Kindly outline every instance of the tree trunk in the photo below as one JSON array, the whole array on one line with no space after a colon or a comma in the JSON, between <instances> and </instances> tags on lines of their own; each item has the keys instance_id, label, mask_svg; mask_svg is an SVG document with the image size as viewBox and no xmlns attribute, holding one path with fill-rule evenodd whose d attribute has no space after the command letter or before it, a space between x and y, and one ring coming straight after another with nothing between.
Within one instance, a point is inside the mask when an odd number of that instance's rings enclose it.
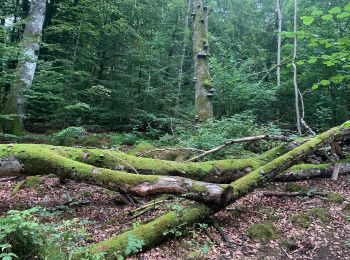
<instances>
[{"instance_id":1,"label":"tree trunk","mask_svg":"<svg viewBox=\"0 0 350 260\"><path fill-rule=\"evenodd\" d=\"M277 73L276 71L277 77L277 86L280 87L281 81L280 76L281 78L280 70L281 72L281 44L282 22L283 17L282 16L282 11L281 0L276 0L277 4L278 22L278 33L277 52Z\"/></svg>"},{"instance_id":2,"label":"tree trunk","mask_svg":"<svg viewBox=\"0 0 350 260\"><path fill-rule=\"evenodd\" d=\"M298 134L302 136L301 125L300 115L299 104L299 92L297 80L297 68L296 64L297 52L297 44L298 46L297 37L297 17L298 5L298 1L294 0L294 43L293 58L292 62L293 72L293 80L295 96L295 106L296 114L297 126Z\"/></svg>"},{"instance_id":3,"label":"tree trunk","mask_svg":"<svg viewBox=\"0 0 350 260\"><path fill-rule=\"evenodd\" d=\"M166 193L171 194L186 194L187 198L211 204L219 204L226 205L231 196L232 188L227 185L215 184L197 181L186 178L170 176L148 175L133 174L125 172L101 168L79 162L60 155L51 147L38 145L22 145L18 144L12 146L0 145L0 158L2 158L0 162L0 173L10 173L9 175L19 174L36 175L44 175L50 173L55 174L63 179L70 179L84 182L113 190L125 192L138 196L146 196Z\"/></svg>"},{"instance_id":4,"label":"tree trunk","mask_svg":"<svg viewBox=\"0 0 350 260\"><path fill-rule=\"evenodd\" d=\"M194 19L193 26L193 49L194 71L195 85L195 102L196 118L197 122L205 122L209 119L213 117L213 111L212 98L214 90L212 84L209 68L209 54L208 31L208 17L209 11L208 7L204 6L201 0L193 0L192 11L192 15Z\"/></svg>"},{"instance_id":5,"label":"tree trunk","mask_svg":"<svg viewBox=\"0 0 350 260\"><path fill-rule=\"evenodd\" d=\"M177 109L179 109L180 100L182 84L183 82L183 73L185 58L186 54L186 50L188 42L188 37L189 37L188 33L189 27L189 17L192 3L190 2L193 0L187 0L187 10L185 15L184 28L183 44L182 48L180 65L179 72L178 87L178 91L177 95L176 100Z\"/></svg>"},{"instance_id":6,"label":"tree trunk","mask_svg":"<svg viewBox=\"0 0 350 260\"><path fill-rule=\"evenodd\" d=\"M17 70L18 74L17 79L11 88L7 98L6 104L2 113L8 115L12 115L12 120L3 123L2 130L17 135L22 135L24 130L23 120L24 118L24 91L32 85L36 68L38 56L39 46L42 34L42 30L45 16L46 0L32 0L29 13L29 19L25 27L22 43L23 47L23 53L25 57L25 60L19 62Z\"/></svg>"}]
</instances>

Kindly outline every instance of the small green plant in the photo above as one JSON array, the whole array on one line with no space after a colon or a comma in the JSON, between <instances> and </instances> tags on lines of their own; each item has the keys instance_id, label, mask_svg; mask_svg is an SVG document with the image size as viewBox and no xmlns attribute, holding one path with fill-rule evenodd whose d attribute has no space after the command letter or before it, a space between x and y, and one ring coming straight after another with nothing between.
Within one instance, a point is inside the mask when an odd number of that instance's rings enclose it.
<instances>
[{"instance_id":1,"label":"small green plant","mask_svg":"<svg viewBox=\"0 0 350 260\"><path fill-rule=\"evenodd\" d=\"M268 241L274 238L275 238L277 231L275 227L271 224L255 224L251 226L246 230L248 237L249 237L253 239L264 241Z\"/></svg>"},{"instance_id":2,"label":"small green plant","mask_svg":"<svg viewBox=\"0 0 350 260\"><path fill-rule=\"evenodd\" d=\"M94 196L93 195L93 193L89 191L83 191L81 194L81 196L85 198L90 197Z\"/></svg>"},{"instance_id":3,"label":"small green plant","mask_svg":"<svg viewBox=\"0 0 350 260\"><path fill-rule=\"evenodd\" d=\"M26 179L25 184L26 187L36 189L34 188L38 188L41 185L43 180L42 181L42 177L37 175L38 176L31 176Z\"/></svg>"},{"instance_id":4,"label":"small green plant","mask_svg":"<svg viewBox=\"0 0 350 260\"><path fill-rule=\"evenodd\" d=\"M327 195L327 199L330 201L328 202L340 204L344 201L344 197L341 194L337 193L330 193Z\"/></svg>"},{"instance_id":5,"label":"small green plant","mask_svg":"<svg viewBox=\"0 0 350 260\"><path fill-rule=\"evenodd\" d=\"M129 154L134 155L138 155L136 154L141 153L147 151L154 150L155 148L151 143L145 142L142 142L138 143L130 152L129 150Z\"/></svg>"},{"instance_id":6,"label":"small green plant","mask_svg":"<svg viewBox=\"0 0 350 260\"><path fill-rule=\"evenodd\" d=\"M69 127L65 129L64 129L57 133L53 136L52 142L57 145L73 145L77 143L77 141L79 138L80 137L86 133L86 130L82 127Z\"/></svg>"},{"instance_id":7,"label":"small green plant","mask_svg":"<svg viewBox=\"0 0 350 260\"><path fill-rule=\"evenodd\" d=\"M321 208L317 207L309 210L309 215L322 221L322 222L326 222L328 221L330 216L328 212L325 208Z\"/></svg>"},{"instance_id":8,"label":"small green plant","mask_svg":"<svg viewBox=\"0 0 350 260\"><path fill-rule=\"evenodd\" d=\"M288 192L306 192L307 190L306 188L298 184L291 182L286 184L285 189Z\"/></svg>"},{"instance_id":9,"label":"small green plant","mask_svg":"<svg viewBox=\"0 0 350 260\"><path fill-rule=\"evenodd\" d=\"M125 255L128 256L132 254L136 254L141 251L144 244L143 240L140 239L135 236L132 235L128 237L128 242L127 246L125 250Z\"/></svg>"},{"instance_id":10,"label":"small green plant","mask_svg":"<svg viewBox=\"0 0 350 260\"><path fill-rule=\"evenodd\" d=\"M25 211L9 211L6 216L0 219L0 241L2 253L2 259L12 259L12 257L16 257L20 259L30 259L39 258L44 259L45 257L48 259L55 254L57 259L65 259L63 254L60 249L53 246L53 243L49 243L45 236L46 236L45 230L34 216L34 213L40 212L40 208L33 208Z\"/></svg>"},{"instance_id":11,"label":"small green plant","mask_svg":"<svg viewBox=\"0 0 350 260\"><path fill-rule=\"evenodd\" d=\"M328 222L330 217L328 211L326 210L327 209L315 207L317 208L310 209L308 212L299 214L292 216L292 223L293 223L303 228L307 228L311 225L312 221L312 219L318 219L323 222Z\"/></svg>"},{"instance_id":12,"label":"small green plant","mask_svg":"<svg viewBox=\"0 0 350 260\"><path fill-rule=\"evenodd\" d=\"M300 213L302 214L297 214L292 217L292 223L293 223L298 226L304 228L308 228L310 226L311 222L308 214L304 213Z\"/></svg>"},{"instance_id":13,"label":"small green plant","mask_svg":"<svg viewBox=\"0 0 350 260\"><path fill-rule=\"evenodd\" d=\"M168 228L167 230L163 232L164 237L165 236L170 235L176 236L174 237L179 237L183 235L184 229L184 228L187 224L187 222L184 222L176 226Z\"/></svg>"}]
</instances>

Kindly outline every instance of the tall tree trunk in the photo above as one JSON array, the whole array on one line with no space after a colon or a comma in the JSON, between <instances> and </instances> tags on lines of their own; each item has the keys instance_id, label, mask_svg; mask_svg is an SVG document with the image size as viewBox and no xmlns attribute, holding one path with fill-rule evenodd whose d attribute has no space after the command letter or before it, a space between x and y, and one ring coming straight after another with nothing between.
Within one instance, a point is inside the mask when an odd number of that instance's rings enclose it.
<instances>
[{"instance_id":1,"label":"tall tree trunk","mask_svg":"<svg viewBox=\"0 0 350 260\"><path fill-rule=\"evenodd\" d=\"M195 71L194 72L194 77L196 82L195 87L195 102L196 118L198 122L204 122L213 117L213 108L212 101L213 91L209 68L209 55L208 32L208 17L209 11L208 7L204 6L202 0L193 0L192 9L192 16L194 17L193 30L193 55Z\"/></svg>"},{"instance_id":2,"label":"tall tree trunk","mask_svg":"<svg viewBox=\"0 0 350 260\"><path fill-rule=\"evenodd\" d=\"M296 112L297 126L298 134L300 135L302 134L301 129L301 124L299 106L299 91L297 81L297 67L295 61L296 61L297 53L297 48L298 44L297 39L297 17L298 5L298 1L294 0L294 42L293 59L292 63L293 71L293 80L295 96L295 106Z\"/></svg>"},{"instance_id":3,"label":"tall tree trunk","mask_svg":"<svg viewBox=\"0 0 350 260\"><path fill-rule=\"evenodd\" d=\"M8 95L3 114L13 115L12 120L4 123L2 127L4 131L17 135L23 134L24 128L23 122L24 114L24 91L31 86L33 81L37 63L39 47L45 15L46 4L46 0L32 0L29 13L29 19L25 27L22 43L23 45L23 53L25 57L25 60L19 62L17 69L18 76L16 81L13 85Z\"/></svg>"},{"instance_id":4,"label":"tall tree trunk","mask_svg":"<svg viewBox=\"0 0 350 260\"><path fill-rule=\"evenodd\" d=\"M280 73L281 67L281 42L282 24L282 19L283 19L282 15L282 11L281 0L276 0L277 4L278 22L278 34L277 53L277 73L276 71L277 77L277 86L280 87L281 81L280 77L281 77Z\"/></svg>"},{"instance_id":5,"label":"tall tree trunk","mask_svg":"<svg viewBox=\"0 0 350 260\"><path fill-rule=\"evenodd\" d=\"M179 108L180 98L181 94L181 90L183 79L183 69L185 60L187 43L188 43L188 38L189 20L189 16L191 9L191 1L193 0L188 0L187 3L187 10L185 16L185 21L184 25L185 29L183 41L183 45L182 49L180 65L179 71L178 90L176 101L177 108Z\"/></svg>"}]
</instances>

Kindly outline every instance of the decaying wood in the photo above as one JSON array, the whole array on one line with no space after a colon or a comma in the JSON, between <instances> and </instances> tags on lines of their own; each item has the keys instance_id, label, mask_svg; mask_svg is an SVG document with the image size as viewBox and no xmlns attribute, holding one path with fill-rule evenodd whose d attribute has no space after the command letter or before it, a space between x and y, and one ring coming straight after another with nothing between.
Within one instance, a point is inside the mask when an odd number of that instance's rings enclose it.
<instances>
[{"instance_id":1,"label":"decaying wood","mask_svg":"<svg viewBox=\"0 0 350 260\"><path fill-rule=\"evenodd\" d=\"M341 164L337 164L339 163L335 164L331 178L332 181L336 181L338 178L339 173L341 168Z\"/></svg>"},{"instance_id":2,"label":"decaying wood","mask_svg":"<svg viewBox=\"0 0 350 260\"><path fill-rule=\"evenodd\" d=\"M202 158L225 148L233 144L235 144L247 142L253 142L255 141L268 140L288 142L292 140L287 137L283 136L261 135L260 135L258 136L253 136L230 140L225 142L224 144L214 148L203 153L188 160L186 161L188 162L192 162L197 161Z\"/></svg>"},{"instance_id":3,"label":"decaying wood","mask_svg":"<svg viewBox=\"0 0 350 260\"><path fill-rule=\"evenodd\" d=\"M263 191L263 196L275 196L280 197L285 196L289 197L304 196L312 197L315 196L323 196L323 197L328 195L330 193L328 192L319 192L313 191L307 192L309 191L291 192L271 191L265 191L264 193Z\"/></svg>"},{"instance_id":4,"label":"decaying wood","mask_svg":"<svg viewBox=\"0 0 350 260\"><path fill-rule=\"evenodd\" d=\"M168 151L172 152L187 151L191 152L204 153L205 151L201 149L193 148L189 148L183 147L185 148L178 147L180 148L165 148L155 149L148 151L142 152L137 154L137 156L143 157L148 155L150 154L157 153L168 152Z\"/></svg>"},{"instance_id":5,"label":"decaying wood","mask_svg":"<svg viewBox=\"0 0 350 260\"><path fill-rule=\"evenodd\" d=\"M294 181L311 179L318 178L331 178L334 170L334 166L335 165L332 163L327 164L311 165L313 164L297 166L298 165L287 170L282 173L276 175L273 180L276 181ZM338 164L339 168L339 175L350 174L350 162L340 162L336 164Z\"/></svg>"},{"instance_id":6,"label":"decaying wood","mask_svg":"<svg viewBox=\"0 0 350 260\"><path fill-rule=\"evenodd\" d=\"M230 184L233 189L233 193L231 198L231 202L243 196L263 182L271 179L291 166L304 158L308 154L313 152L317 149L336 140L342 136L350 134L349 126L349 122L339 127L334 128L322 134L318 135L287 153L281 156L269 163ZM168 218L169 214L174 217L175 212L168 213L155 220L150 223L146 224L147 228L145 233L145 226L136 228L97 244L91 248L91 252L107 252L108 256L112 256L113 252L124 252L126 245L126 240L128 236L133 235L145 242L145 249L163 242L166 237L164 235L164 226L169 227L177 226L180 223L182 229L192 224L203 220L203 215L206 219L212 214L221 210L223 207L209 207L203 205L201 209L197 208L186 208L186 210L175 217ZM178 220L181 218L179 222L173 223L174 219ZM156 230L156 226L160 226L160 230ZM160 220L162 224L157 223Z\"/></svg>"}]
</instances>

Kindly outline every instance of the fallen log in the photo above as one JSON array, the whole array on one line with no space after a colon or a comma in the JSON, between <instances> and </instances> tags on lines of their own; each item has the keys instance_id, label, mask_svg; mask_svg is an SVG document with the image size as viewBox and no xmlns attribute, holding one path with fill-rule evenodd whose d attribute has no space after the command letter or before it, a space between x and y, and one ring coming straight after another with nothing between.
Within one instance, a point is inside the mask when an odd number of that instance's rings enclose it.
<instances>
[{"instance_id":1,"label":"fallen log","mask_svg":"<svg viewBox=\"0 0 350 260\"><path fill-rule=\"evenodd\" d=\"M0 172L6 173L10 171L12 175L16 172L19 174L36 175L55 174L61 178L84 182L117 191L121 191L138 196L146 196L166 193L169 194L186 194L187 198L212 204L219 204L226 205L232 193L232 188L227 185L208 183L175 176L141 175L101 168L75 161L60 155L51 146L14 144L16 145L0 145L0 157L3 163L0 166Z\"/></svg>"},{"instance_id":2,"label":"fallen log","mask_svg":"<svg viewBox=\"0 0 350 260\"><path fill-rule=\"evenodd\" d=\"M339 175L350 174L350 164L349 160L342 160L334 163L318 164L302 164L296 165L288 169L282 173L277 174L273 179L275 181L284 181L282 182L293 181L304 180L318 178L331 178L334 170L335 164L339 164Z\"/></svg>"},{"instance_id":3,"label":"fallen log","mask_svg":"<svg viewBox=\"0 0 350 260\"><path fill-rule=\"evenodd\" d=\"M139 174L154 175L162 175L179 176L206 182L217 183L229 183L241 177L263 165L267 162L289 151L304 141L298 139L297 141L271 149L258 156L244 159L235 159L217 160L205 162L190 163L169 161L146 158L142 158L130 155L117 151L112 151L108 150L102 153L99 149L60 147L49 146L54 150L59 154L74 160L100 167L131 172L135 172L135 168Z\"/></svg>"},{"instance_id":4,"label":"fallen log","mask_svg":"<svg viewBox=\"0 0 350 260\"><path fill-rule=\"evenodd\" d=\"M243 177L231 183L230 186L233 187L233 193L229 201L232 202L248 193L260 184L271 179L302 159L306 156L322 146L330 143L338 138L350 134L350 123L347 122L340 126L329 130L326 132L316 136L303 144L295 148L289 152L277 158L271 162L263 166ZM127 240L131 235L143 241L143 249L149 248L162 242L168 237L164 235L164 229L174 226L174 218L168 219L166 214L146 225L149 229L145 233L143 228L139 227L97 244L91 248L91 252L103 252L107 253L106 257L112 259L114 253L124 254L127 244ZM194 223L202 221L211 215L223 209L225 207L210 207L203 205L200 209L196 208L192 209L186 209L186 214L184 218L178 217L174 227L185 228ZM157 229L157 223L161 220L160 230ZM171 212L169 216L174 216L175 212Z\"/></svg>"},{"instance_id":5,"label":"fallen log","mask_svg":"<svg viewBox=\"0 0 350 260\"><path fill-rule=\"evenodd\" d=\"M242 196L252 190L256 187L261 183L274 178L278 174L283 172L306 157L308 155L314 152L324 146L344 137L350 135L350 122L347 122L339 126L331 129L325 132L314 137L283 155L279 157L241 178L231 183L230 185L233 189L233 193L231 199L233 201L238 198Z\"/></svg>"}]
</instances>

